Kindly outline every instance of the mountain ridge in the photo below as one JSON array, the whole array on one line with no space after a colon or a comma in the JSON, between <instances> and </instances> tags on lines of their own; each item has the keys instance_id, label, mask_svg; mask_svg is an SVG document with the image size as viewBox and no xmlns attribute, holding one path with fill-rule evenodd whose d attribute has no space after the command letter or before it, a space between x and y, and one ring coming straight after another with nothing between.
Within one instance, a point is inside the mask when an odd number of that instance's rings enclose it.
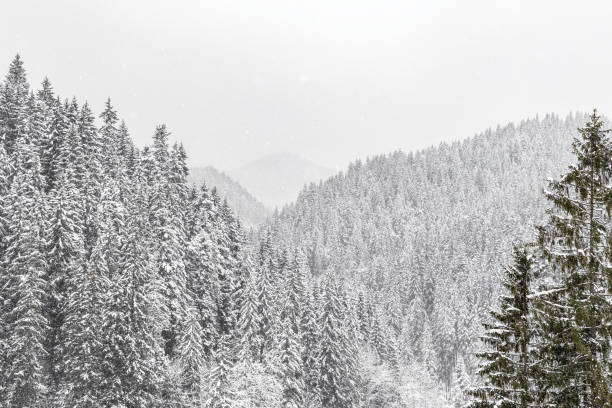
<instances>
[{"instance_id":1,"label":"mountain ridge","mask_svg":"<svg viewBox=\"0 0 612 408\"><path fill-rule=\"evenodd\" d=\"M254 227L263 223L272 212L246 189L239 183L223 172L212 166L206 166L202 167L191 167L187 179L190 184L201 185L204 183L210 188L216 188L220 197L226 199L232 210L236 213L243 224L248 227Z\"/></svg>"},{"instance_id":2,"label":"mountain ridge","mask_svg":"<svg viewBox=\"0 0 612 408\"><path fill-rule=\"evenodd\" d=\"M296 199L300 190L307 184L325 179L334 174L334 170L324 167L298 155L287 153L273 153L254 160L238 168L228 171L229 176L236 180L255 196L270 208L281 208Z\"/></svg>"}]
</instances>

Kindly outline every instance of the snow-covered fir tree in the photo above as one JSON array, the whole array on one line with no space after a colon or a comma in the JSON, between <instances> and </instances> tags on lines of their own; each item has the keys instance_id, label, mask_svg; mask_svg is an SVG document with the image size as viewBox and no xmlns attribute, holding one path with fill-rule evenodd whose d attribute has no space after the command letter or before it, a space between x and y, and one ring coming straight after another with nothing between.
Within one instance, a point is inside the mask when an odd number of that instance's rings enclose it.
<instances>
[{"instance_id":1,"label":"snow-covered fir tree","mask_svg":"<svg viewBox=\"0 0 612 408\"><path fill-rule=\"evenodd\" d=\"M202 396L203 392L202 387L203 374L206 367L206 358L201 337L202 331L199 321L197 310L194 308L189 312L189 316L185 323L179 343L178 348L179 359L181 364L182 369L181 378L183 391L189 407L199 407L203 404Z\"/></svg>"},{"instance_id":2,"label":"snow-covered fir tree","mask_svg":"<svg viewBox=\"0 0 612 408\"><path fill-rule=\"evenodd\" d=\"M351 340L347 331L343 313L338 285L334 279L329 278L325 285L324 302L320 319L321 333L319 354L320 368L319 384L321 401L324 408L339 407L345 407L349 408L357 406L359 397L355 375L357 374L355 370L356 364L354 351L350 344Z\"/></svg>"},{"instance_id":3,"label":"snow-covered fir tree","mask_svg":"<svg viewBox=\"0 0 612 408\"><path fill-rule=\"evenodd\" d=\"M290 322L286 319L284 326L280 343L280 373L283 390L282 406L285 408L299 408L304 407L304 374L301 355L301 349L299 341L299 333L295 332Z\"/></svg>"},{"instance_id":4,"label":"snow-covered fir tree","mask_svg":"<svg viewBox=\"0 0 612 408\"><path fill-rule=\"evenodd\" d=\"M3 400L9 406L33 406L43 403L48 386L48 377L45 368L47 353L45 348L49 323L45 311L48 283L45 278L48 267L45 248L46 217L47 213L46 201L41 190L42 186L39 157L36 147L24 134L20 134L14 142L14 168L22 170L15 174L4 203L7 216L7 232L4 252L0 260L0 283L2 303L2 370L0 383L3 391Z\"/></svg>"},{"instance_id":5,"label":"snow-covered fir tree","mask_svg":"<svg viewBox=\"0 0 612 408\"><path fill-rule=\"evenodd\" d=\"M545 402L560 407L578 406L589 407L612 406L612 394L610 390L610 340L612 336L612 302L610 298L612 287L612 268L610 262L610 198L612 194L610 183L612 172L612 146L609 136L610 130L605 128L602 118L594 111L586 125L579 129L580 135L574 140L573 149L577 162L569 167L569 171L558 180L551 181L546 195L553 207L548 211L550 221L539 228L539 243L543 251L543 258L551 264L555 284L549 287L550 292L537 296L543 313L537 313L542 322L544 341L540 342L537 352L541 363L540 387L545 395L541 396Z\"/></svg>"},{"instance_id":6,"label":"snow-covered fir tree","mask_svg":"<svg viewBox=\"0 0 612 408\"><path fill-rule=\"evenodd\" d=\"M482 408L500 406L511 408L527 408L534 400L533 368L534 358L531 353L533 335L535 330L532 318L530 295L534 258L525 248L515 248L514 264L506 268L504 283L507 292L501 297L499 310L491 312L491 322L484 323L485 333L481 340L488 349L478 355L482 360L478 371L480 376L484 377L484 383L481 387L468 391L477 399L469 406ZM465 379L464 366L459 373Z\"/></svg>"}]
</instances>

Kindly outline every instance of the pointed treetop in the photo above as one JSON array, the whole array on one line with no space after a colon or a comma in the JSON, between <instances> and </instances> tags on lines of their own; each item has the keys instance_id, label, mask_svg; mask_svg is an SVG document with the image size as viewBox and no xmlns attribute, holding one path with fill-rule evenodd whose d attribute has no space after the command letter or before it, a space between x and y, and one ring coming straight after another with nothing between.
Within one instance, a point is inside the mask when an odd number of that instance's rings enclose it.
<instances>
[{"instance_id":1,"label":"pointed treetop","mask_svg":"<svg viewBox=\"0 0 612 408\"><path fill-rule=\"evenodd\" d=\"M9 68L9 72L7 76L7 81L18 80L25 80L26 76L25 70L23 66L23 62L21 59L19 54L17 54L10 64Z\"/></svg>"},{"instance_id":2,"label":"pointed treetop","mask_svg":"<svg viewBox=\"0 0 612 408\"><path fill-rule=\"evenodd\" d=\"M121 119L119 128L121 132L126 134L128 133L128 129L124 119Z\"/></svg>"},{"instance_id":3,"label":"pointed treetop","mask_svg":"<svg viewBox=\"0 0 612 408\"><path fill-rule=\"evenodd\" d=\"M168 142L168 138L170 134L167 130L165 123L157 126L155 133L153 137L153 154L155 159L159 165L167 165L169 159Z\"/></svg>"},{"instance_id":4,"label":"pointed treetop","mask_svg":"<svg viewBox=\"0 0 612 408\"><path fill-rule=\"evenodd\" d=\"M82 106L81 111L84 112L91 112L91 110L87 101L86 100Z\"/></svg>"},{"instance_id":5,"label":"pointed treetop","mask_svg":"<svg viewBox=\"0 0 612 408\"><path fill-rule=\"evenodd\" d=\"M70 109L76 112L77 110L78 112L78 102L75 96L73 96L73 97L70 104Z\"/></svg>"},{"instance_id":6,"label":"pointed treetop","mask_svg":"<svg viewBox=\"0 0 612 408\"><path fill-rule=\"evenodd\" d=\"M155 140L153 145L154 149L161 149L168 150L168 138L170 134L167 129L165 124L157 125L153 139Z\"/></svg>"},{"instance_id":7,"label":"pointed treetop","mask_svg":"<svg viewBox=\"0 0 612 408\"><path fill-rule=\"evenodd\" d=\"M103 112L101 113L100 117L103 121L105 126L114 126L114 124L118 121L118 117L116 112L112 106L110 97L106 100L105 104L105 108Z\"/></svg>"},{"instance_id":8,"label":"pointed treetop","mask_svg":"<svg viewBox=\"0 0 612 408\"><path fill-rule=\"evenodd\" d=\"M51 83L47 77L45 77L41 85L42 85L42 89L40 89L37 93L38 98L43 101L48 105L52 105L54 101L54 96L53 87Z\"/></svg>"},{"instance_id":9,"label":"pointed treetop","mask_svg":"<svg viewBox=\"0 0 612 408\"><path fill-rule=\"evenodd\" d=\"M6 92L9 99L14 101L12 102L22 103L27 99L29 92L29 85L27 81L26 74L22 61L18 54L10 64L8 73L6 76L4 87L4 92Z\"/></svg>"}]
</instances>

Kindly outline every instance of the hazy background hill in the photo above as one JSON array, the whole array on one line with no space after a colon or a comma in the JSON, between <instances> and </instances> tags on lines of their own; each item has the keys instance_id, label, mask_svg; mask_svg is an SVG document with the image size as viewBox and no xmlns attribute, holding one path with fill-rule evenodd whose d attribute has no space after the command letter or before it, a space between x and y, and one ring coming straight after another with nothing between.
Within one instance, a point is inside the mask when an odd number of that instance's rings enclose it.
<instances>
[{"instance_id":1,"label":"hazy background hill","mask_svg":"<svg viewBox=\"0 0 612 408\"><path fill-rule=\"evenodd\" d=\"M250 227L262 224L276 207L280 208L296 200L300 191L309 183L317 183L332 175L334 171L314 163L296 155L280 153L266 156L251 162L244 166L230 171L226 174L212 166L198 167L191 167L187 182L199 185L205 182L209 188L216 187L221 197L225 198L246 226Z\"/></svg>"},{"instance_id":2,"label":"hazy background hill","mask_svg":"<svg viewBox=\"0 0 612 408\"><path fill-rule=\"evenodd\" d=\"M558 177L571 161L570 144L584 120L583 115L572 115L563 120L554 114L540 119L533 119L487 131L466 140L411 153L398 152L352 163L346 172L334 176L321 184L311 184L301 192L296 203L287 207L269 222L268 227L278 244L305 248L312 275L316 277L329 272L339 276L364 295L379 308L382 327L399 358L419 360L444 383L449 391L452 387L453 371L459 359L472 374L475 364L473 356L481 329L481 323L496 300L501 284L501 267L509 261L513 243L533 238L534 225L544 220L547 203L542 193L547 177Z\"/></svg>"},{"instance_id":3,"label":"hazy background hill","mask_svg":"<svg viewBox=\"0 0 612 408\"><path fill-rule=\"evenodd\" d=\"M294 201L305 184L322 180L333 174L334 171L293 154L280 153L262 157L240 168L229 171L229 175L270 208L281 208L285 205Z\"/></svg>"},{"instance_id":4,"label":"hazy background hill","mask_svg":"<svg viewBox=\"0 0 612 408\"><path fill-rule=\"evenodd\" d=\"M190 183L201 185L204 181L209 188L215 187L221 197L227 199L228 203L238 216L245 227L251 227L262 224L272 212L245 189L245 188L224 173L211 166L206 167L197 167L191 168L187 180Z\"/></svg>"}]
</instances>

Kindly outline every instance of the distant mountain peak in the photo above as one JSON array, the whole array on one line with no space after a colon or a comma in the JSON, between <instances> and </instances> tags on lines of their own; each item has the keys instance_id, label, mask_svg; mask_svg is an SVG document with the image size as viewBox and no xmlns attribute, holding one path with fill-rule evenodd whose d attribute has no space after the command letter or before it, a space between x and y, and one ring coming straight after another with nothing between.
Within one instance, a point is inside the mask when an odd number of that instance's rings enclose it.
<instances>
[{"instance_id":1,"label":"distant mountain peak","mask_svg":"<svg viewBox=\"0 0 612 408\"><path fill-rule=\"evenodd\" d=\"M305 184L325 179L335 173L335 171L315 163L296 154L280 152L266 155L255 160L237 169L230 171L229 175L236 180L260 200L270 207L281 207L294 201Z\"/></svg>"}]
</instances>

